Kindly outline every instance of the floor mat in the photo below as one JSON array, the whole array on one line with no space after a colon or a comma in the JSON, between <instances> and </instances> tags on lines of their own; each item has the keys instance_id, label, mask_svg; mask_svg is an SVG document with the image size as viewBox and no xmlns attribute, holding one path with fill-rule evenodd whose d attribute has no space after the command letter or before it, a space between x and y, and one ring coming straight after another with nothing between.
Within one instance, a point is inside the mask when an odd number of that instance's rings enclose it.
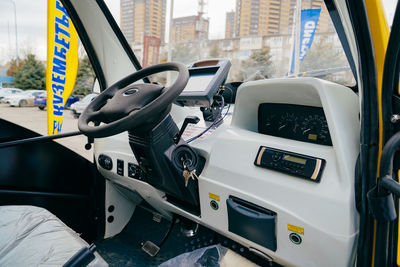
<instances>
[{"instance_id":1,"label":"floor mat","mask_svg":"<svg viewBox=\"0 0 400 267\"><path fill-rule=\"evenodd\" d=\"M187 237L182 235L180 231L180 226L176 224L168 238L161 248L160 252L154 257L150 256L142 250L142 243L149 240L155 244L159 244L169 228L170 223L166 220L162 218L160 222L153 221L153 213L149 208L138 206L135 211L129 223L121 233L114 237L96 243L98 253L113 267L124 266L137 266L139 267L156 266L172 258L189 251L219 243L226 247L251 260L261 266L271 266L269 263L249 252L248 249L231 240L226 238L207 228L199 226L197 233L194 237Z\"/></svg>"},{"instance_id":2,"label":"floor mat","mask_svg":"<svg viewBox=\"0 0 400 267\"><path fill-rule=\"evenodd\" d=\"M169 237L164 244L156 257L152 257L143 251L141 244L148 240L152 241L153 243L158 244L164 236L168 229L170 224L168 221L162 218L160 222L153 221L153 213L145 208L141 207L137 207L130 222L121 233L116 236L97 243L97 250L102 257L112 266L156 266L169 259L181 254L198 248L207 246L216 243L215 232L209 230L203 227L199 227L198 234L194 237L186 237L181 234L179 225L175 225Z\"/></svg>"}]
</instances>

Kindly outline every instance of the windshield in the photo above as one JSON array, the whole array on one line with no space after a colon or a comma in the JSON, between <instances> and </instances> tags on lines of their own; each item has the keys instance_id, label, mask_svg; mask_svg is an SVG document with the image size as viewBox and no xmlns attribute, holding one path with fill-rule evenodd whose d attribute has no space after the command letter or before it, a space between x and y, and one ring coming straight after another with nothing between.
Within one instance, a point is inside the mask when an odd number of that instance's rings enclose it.
<instances>
[{"instance_id":1,"label":"windshield","mask_svg":"<svg viewBox=\"0 0 400 267\"><path fill-rule=\"evenodd\" d=\"M199 60L213 58L226 58L231 60L232 65L227 82L254 80L290 76L310 76L324 79L350 86L356 85L339 39L323 1L319 0L250 0L228 0L222 1L188 0L122 0L113 2L106 2L110 10L135 54L144 67L166 61L176 61L188 64ZM167 75L155 78L161 82L167 80ZM301 11L295 7L297 2L301 2ZM300 48L295 45L295 40L299 40ZM297 24L296 20L302 22Z\"/></svg>"}]
</instances>

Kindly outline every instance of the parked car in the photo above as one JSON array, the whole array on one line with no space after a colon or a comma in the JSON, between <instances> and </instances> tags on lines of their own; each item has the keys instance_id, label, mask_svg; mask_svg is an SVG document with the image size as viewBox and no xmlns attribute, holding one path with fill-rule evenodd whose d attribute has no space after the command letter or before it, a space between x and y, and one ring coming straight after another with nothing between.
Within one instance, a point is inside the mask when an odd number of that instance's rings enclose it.
<instances>
[{"instance_id":1,"label":"parked car","mask_svg":"<svg viewBox=\"0 0 400 267\"><path fill-rule=\"evenodd\" d=\"M47 100L47 94L48 93L44 92L34 98L34 104L36 107L37 105L40 110L44 110L46 108Z\"/></svg>"},{"instance_id":2,"label":"parked car","mask_svg":"<svg viewBox=\"0 0 400 267\"><path fill-rule=\"evenodd\" d=\"M34 98L34 104L36 107L37 105L40 110L44 110L46 108L47 102L47 94L48 93L44 92ZM67 100L67 101L64 108L70 108L71 105L76 102L79 101L79 97L75 96L70 96Z\"/></svg>"},{"instance_id":3,"label":"parked car","mask_svg":"<svg viewBox=\"0 0 400 267\"><path fill-rule=\"evenodd\" d=\"M2 103L3 98L14 94L22 92L23 90L16 88L0 88L0 102Z\"/></svg>"},{"instance_id":4,"label":"parked car","mask_svg":"<svg viewBox=\"0 0 400 267\"><path fill-rule=\"evenodd\" d=\"M4 101L12 106L26 107L30 106L34 106L34 97L39 95L45 91L43 90L27 90L11 95L5 98Z\"/></svg>"},{"instance_id":5,"label":"parked car","mask_svg":"<svg viewBox=\"0 0 400 267\"><path fill-rule=\"evenodd\" d=\"M75 118L78 118L83 111L88 105L91 102L99 95L95 93L94 93L86 95L82 100L81 100L71 105L70 110L72 111Z\"/></svg>"}]
</instances>

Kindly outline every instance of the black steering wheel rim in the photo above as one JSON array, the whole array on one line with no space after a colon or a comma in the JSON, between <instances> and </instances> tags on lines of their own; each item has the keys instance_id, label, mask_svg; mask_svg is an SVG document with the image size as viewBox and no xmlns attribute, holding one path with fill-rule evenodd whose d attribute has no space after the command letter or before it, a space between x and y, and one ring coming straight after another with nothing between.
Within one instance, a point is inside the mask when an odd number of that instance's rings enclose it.
<instances>
[{"instance_id":1,"label":"black steering wheel rim","mask_svg":"<svg viewBox=\"0 0 400 267\"><path fill-rule=\"evenodd\" d=\"M79 130L87 136L97 138L111 136L125 131L134 129L143 124L147 121L161 112L167 110L184 89L189 79L189 73L187 67L180 63L171 62L154 65L144 68L118 81L106 89L89 104L80 116L78 123ZM165 71L178 71L178 76L174 83L167 88L161 86L155 89L160 91L160 94L153 99L148 103L137 109L130 111L129 108L126 115L121 118L112 119L108 122L100 118L102 114L102 109L112 101L115 95L121 95L121 90L136 93L138 91L132 91L132 87L140 87L145 85L136 84L132 85L135 82L151 75ZM92 122L98 122L93 126L88 124ZM149 86L157 87L158 85L146 84ZM125 97L129 94L123 94ZM103 124L98 123L103 121Z\"/></svg>"}]
</instances>

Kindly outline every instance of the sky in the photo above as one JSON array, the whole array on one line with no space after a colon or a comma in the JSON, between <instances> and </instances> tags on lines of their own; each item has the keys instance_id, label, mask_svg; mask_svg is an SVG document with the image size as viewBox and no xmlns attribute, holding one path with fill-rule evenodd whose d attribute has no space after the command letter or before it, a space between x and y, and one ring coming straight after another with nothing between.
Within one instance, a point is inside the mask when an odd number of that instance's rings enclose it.
<instances>
[{"instance_id":1,"label":"sky","mask_svg":"<svg viewBox=\"0 0 400 267\"><path fill-rule=\"evenodd\" d=\"M14 0L16 6L17 16L17 32L19 52L20 57L29 52L36 54L41 60L45 60L46 54L46 24L47 0ZM15 58L15 47L16 45L13 0L0 0L0 65L8 62L11 58ZM234 10L235 6L235 0L207 0L208 4L205 9L206 15L210 20L209 35L211 39L223 38L225 29L225 13ZM174 0L174 17L193 15L197 13L198 0ZM119 0L105 0L106 3L118 24L119 24L120 8L120 4ZM397 0L383 0L388 20L391 22ZM167 21L169 21L169 12L170 0L167 0Z\"/></svg>"}]
</instances>

